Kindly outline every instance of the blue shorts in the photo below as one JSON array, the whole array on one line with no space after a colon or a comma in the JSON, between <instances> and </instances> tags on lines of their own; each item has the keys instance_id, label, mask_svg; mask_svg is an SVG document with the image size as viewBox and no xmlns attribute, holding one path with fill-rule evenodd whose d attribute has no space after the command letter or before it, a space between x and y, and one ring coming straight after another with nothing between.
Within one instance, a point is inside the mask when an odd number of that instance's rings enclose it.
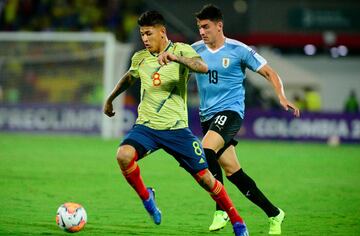
<instances>
[{"instance_id":1,"label":"blue shorts","mask_svg":"<svg viewBox=\"0 0 360 236\"><path fill-rule=\"evenodd\" d=\"M208 168L208 167L201 143L197 137L187 128L172 130L155 130L143 125L134 125L134 126L125 137L121 144L122 145L131 145L136 149L139 159L150 153L162 148L168 153L175 157L175 158L184 169L193 175L204 169Z\"/></svg>"}]
</instances>

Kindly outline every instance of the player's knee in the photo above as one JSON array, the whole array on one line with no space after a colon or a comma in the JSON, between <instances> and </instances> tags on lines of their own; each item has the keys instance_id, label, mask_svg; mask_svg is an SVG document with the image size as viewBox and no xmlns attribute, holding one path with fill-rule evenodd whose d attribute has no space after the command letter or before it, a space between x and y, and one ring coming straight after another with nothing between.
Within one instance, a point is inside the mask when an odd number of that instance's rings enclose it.
<instances>
[{"instance_id":1,"label":"player's knee","mask_svg":"<svg viewBox=\"0 0 360 236\"><path fill-rule=\"evenodd\" d=\"M219 152L220 147L219 145L209 142L203 142L202 144L204 149L206 149L213 150L216 154L218 150Z\"/></svg>"},{"instance_id":2,"label":"player's knee","mask_svg":"<svg viewBox=\"0 0 360 236\"><path fill-rule=\"evenodd\" d=\"M127 167L131 162L134 158L135 154L135 150L134 149L129 147L125 145L118 147L116 158L119 165L121 169L126 169Z\"/></svg>"},{"instance_id":3,"label":"player's knee","mask_svg":"<svg viewBox=\"0 0 360 236\"><path fill-rule=\"evenodd\" d=\"M237 172L239 169L240 168L225 167L223 167L224 172L225 176L230 176Z\"/></svg>"},{"instance_id":4,"label":"player's knee","mask_svg":"<svg viewBox=\"0 0 360 236\"><path fill-rule=\"evenodd\" d=\"M215 151L216 154L224 145L224 139L217 133L213 131L208 131L208 132L205 136L202 141L203 148L206 149L211 149Z\"/></svg>"},{"instance_id":5,"label":"player's knee","mask_svg":"<svg viewBox=\"0 0 360 236\"><path fill-rule=\"evenodd\" d=\"M199 172L195 175L195 178L200 185L206 190L210 192L213 187L215 182L215 179L208 169L206 169Z\"/></svg>"},{"instance_id":6,"label":"player's knee","mask_svg":"<svg viewBox=\"0 0 360 236\"><path fill-rule=\"evenodd\" d=\"M239 171L240 171L241 168L239 164L237 163L227 163L225 164L221 163L221 165L223 169L226 176L230 176Z\"/></svg>"}]
</instances>

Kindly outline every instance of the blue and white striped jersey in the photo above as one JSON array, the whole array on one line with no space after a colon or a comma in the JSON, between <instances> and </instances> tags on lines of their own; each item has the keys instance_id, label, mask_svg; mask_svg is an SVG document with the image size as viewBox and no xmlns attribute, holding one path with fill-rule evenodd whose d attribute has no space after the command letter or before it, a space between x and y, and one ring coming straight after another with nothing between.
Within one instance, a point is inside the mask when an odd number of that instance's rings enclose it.
<instances>
[{"instance_id":1,"label":"blue and white striped jersey","mask_svg":"<svg viewBox=\"0 0 360 236\"><path fill-rule=\"evenodd\" d=\"M218 112L226 110L231 110L237 112L243 119L245 107L244 101L245 97L245 91L243 83L246 76L245 71L246 67L253 71L257 71L268 62L248 46L236 40L226 38L223 46L216 50L209 49L202 40L195 43L192 46L207 64L209 69L207 74L195 74L200 97L200 117L202 122L210 119Z\"/></svg>"}]
</instances>

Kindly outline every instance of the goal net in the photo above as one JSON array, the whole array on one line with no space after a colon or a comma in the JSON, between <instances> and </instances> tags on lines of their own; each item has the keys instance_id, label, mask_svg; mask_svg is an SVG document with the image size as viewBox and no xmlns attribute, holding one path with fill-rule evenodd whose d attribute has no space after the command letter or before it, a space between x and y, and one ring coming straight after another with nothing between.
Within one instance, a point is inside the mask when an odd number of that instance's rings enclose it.
<instances>
[{"instance_id":1,"label":"goal net","mask_svg":"<svg viewBox=\"0 0 360 236\"><path fill-rule=\"evenodd\" d=\"M42 132L61 133L100 134L105 138L116 137L122 134L123 128L123 100L121 95L114 103L114 108L118 115L111 119L102 114L102 105L106 96L110 93L113 87L128 67L130 53L132 49L131 45L118 43L111 33L37 33L19 32L17 33L0 33L0 131Z\"/></svg>"}]
</instances>

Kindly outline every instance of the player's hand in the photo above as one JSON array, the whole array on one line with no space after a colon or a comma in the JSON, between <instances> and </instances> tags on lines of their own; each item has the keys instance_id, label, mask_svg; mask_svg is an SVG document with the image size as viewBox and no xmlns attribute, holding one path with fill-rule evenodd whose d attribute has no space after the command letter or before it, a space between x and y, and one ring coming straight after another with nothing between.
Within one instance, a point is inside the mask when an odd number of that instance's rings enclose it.
<instances>
[{"instance_id":1,"label":"player's hand","mask_svg":"<svg viewBox=\"0 0 360 236\"><path fill-rule=\"evenodd\" d=\"M158 61L161 66L166 65L170 62L173 61L175 61L175 63L178 59L179 58L175 55L169 52L165 51L166 52L162 52L158 57Z\"/></svg>"},{"instance_id":2,"label":"player's hand","mask_svg":"<svg viewBox=\"0 0 360 236\"><path fill-rule=\"evenodd\" d=\"M300 112L299 108L298 108L293 104L285 98L281 98L283 99L280 99L280 103L283 108L287 111L288 111L292 112L295 117L299 117L300 116Z\"/></svg>"},{"instance_id":3,"label":"player's hand","mask_svg":"<svg viewBox=\"0 0 360 236\"><path fill-rule=\"evenodd\" d=\"M104 105L103 110L104 114L105 114L110 117L114 116L115 114L114 110L113 112L113 107L112 102L106 101L106 103Z\"/></svg>"}]
</instances>

